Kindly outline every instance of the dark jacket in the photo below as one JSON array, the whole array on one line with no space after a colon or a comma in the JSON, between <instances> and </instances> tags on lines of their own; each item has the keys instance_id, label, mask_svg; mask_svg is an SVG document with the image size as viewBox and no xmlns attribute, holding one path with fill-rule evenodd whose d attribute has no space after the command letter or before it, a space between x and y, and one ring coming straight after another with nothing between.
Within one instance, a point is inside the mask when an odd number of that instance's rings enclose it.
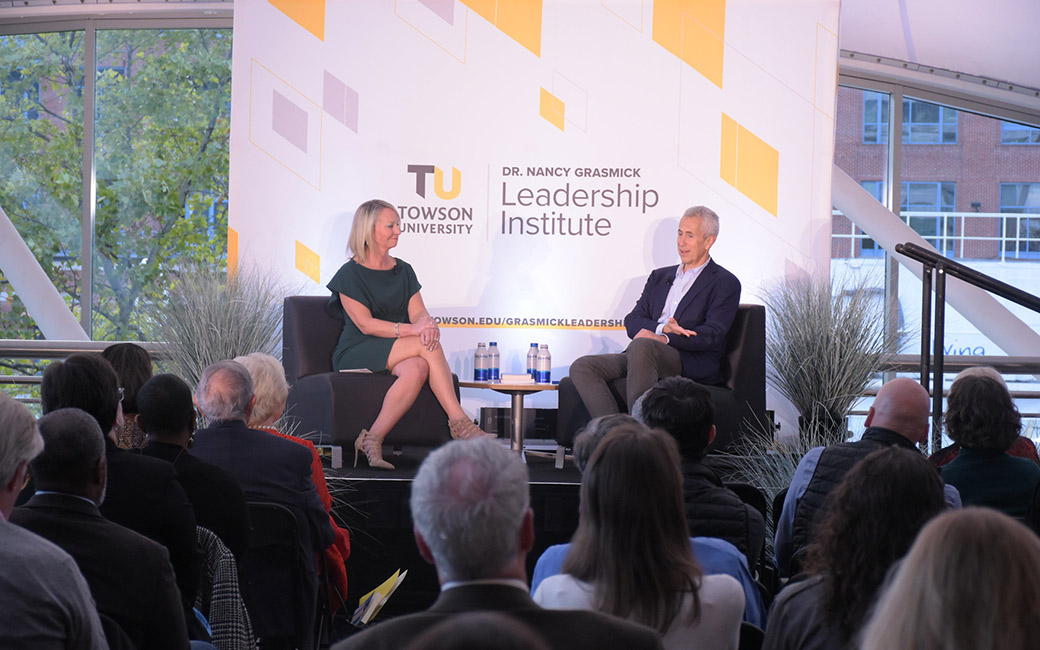
<instances>
[{"instance_id":1,"label":"dark jacket","mask_svg":"<svg viewBox=\"0 0 1040 650\"><path fill-rule=\"evenodd\" d=\"M442 591L435 603L427 610L377 623L333 646L333 650L397 650L406 646L421 633L456 614L477 611L492 611L510 614L542 636L552 650L646 650L663 648L661 638L655 631L639 625L592 611L549 610L539 607L525 590L506 585L464 585Z\"/></svg>"},{"instance_id":2,"label":"dark jacket","mask_svg":"<svg viewBox=\"0 0 1040 650\"><path fill-rule=\"evenodd\" d=\"M765 525L761 514L758 510L742 501L736 493L724 487L723 483L713 470L700 462L685 460L683 464L683 487L687 518L691 536L714 537L728 541L738 548L747 558L749 567L755 567L759 561L765 536Z\"/></svg>"},{"instance_id":3,"label":"dark jacket","mask_svg":"<svg viewBox=\"0 0 1040 650\"><path fill-rule=\"evenodd\" d=\"M669 344L678 350L681 358L683 376L703 384L718 385L723 381L720 365L725 349L725 339L738 311L741 287L739 280L729 271L709 259L708 263L678 304L674 316L679 325L696 332L696 336L687 337L674 334L668 334ZM632 311L625 317L624 322L628 336L633 339L641 329L654 331L675 277L677 265L655 269L648 278L641 295Z\"/></svg>"},{"instance_id":4,"label":"dark jacket","mask_svg":"<svg viewBox=\"0 0 1040 650\"><path fill-rule=\"evenodd\" d=\"M191 612L201 579L202 557L197 545L195 513L170 463L120 449L106 435L107 491L99 512L107 519L143 535L161 544L167 549L186 612Z\"/></svg>"},{"instance_id":5,"label":"dark jacket","mask_svg":"<svg viewBox=\"0 0 1040 650\"><path fill-rule=\"evenodd\" d=\"M166 549L152 540L104 518L94 504L82 498L60 493L35 494L25 505L15 509L10 518L12 522L51 541L73 557L89 586L99 612L115 620L139 650L187 650L189 642L180 597Z\"/></svg>"},{"instance_id":6,"label":"dark jacket","mask_svg":"<svg viewBox=\"0 0 1040 650\"><path fill-rule=\"evenodd\" d=\"M817 466L804 494L797 504L793 524L793 549L791 575L797 573L799 558L812 540L812 530L826 504L827 499L851 468L857 463L875 450L893 446L916 450L914 443L901 434L879 427L870 427L865 430L861 440L854 442L839 443L826 447L821 454Z\"/></svg>"},{"instance_id":7,"label":"dark jacket","mask_svg":"<svg viewBox=\"0 0 1040 650\"><path fill-rule=\"evenodd\" d=\"M179 445L149 440L141 450L142 455L166 461L174 466L178 481L183 488L194 510L197 524L213 532L236 557L240 558L248 546L249 528L248 514L244 493L238 482L230 472L194 456Z\"/></svg>"}]
</instances>

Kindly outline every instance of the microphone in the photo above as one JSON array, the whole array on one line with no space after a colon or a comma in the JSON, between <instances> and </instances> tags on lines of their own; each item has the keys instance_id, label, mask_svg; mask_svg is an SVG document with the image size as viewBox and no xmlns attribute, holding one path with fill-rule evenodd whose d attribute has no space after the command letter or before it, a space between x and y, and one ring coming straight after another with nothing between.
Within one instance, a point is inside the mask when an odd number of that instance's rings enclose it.
<instances>
[{"instance_id":1,"label":"microphone","mask_svg":"<svg viewBox=\"0 0 1040 650\"><path fill-rule=\"evenodd\" d=\"M674 276L670 276L666 279L666 283L668 286L672 286L674 282Z\"/></svg>"},{"instance_id":2,"label":"microphone","mask_svg":"<svg viewBox=\"0 0 1040 650\"><path fill-rule=\"evenodd\" d=\"M400 265L396 263L392 270L392 275L396 276L400 271Z\"/></svg>"}]
</instances>

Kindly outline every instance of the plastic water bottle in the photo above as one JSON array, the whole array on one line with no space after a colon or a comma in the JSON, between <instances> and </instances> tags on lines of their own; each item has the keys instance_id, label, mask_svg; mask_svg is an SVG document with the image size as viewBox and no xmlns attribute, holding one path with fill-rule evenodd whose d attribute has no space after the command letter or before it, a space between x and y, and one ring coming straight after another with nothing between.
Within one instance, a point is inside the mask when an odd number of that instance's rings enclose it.
<instances>
[{"instance_id":1,"label":"plastic water bottle","mask_svg":"<svg viewBox=\"0 0 1040 650\"><path fill-rule=\"evenodd\" d=\"M537 380L537 359L539 347L537 343L531 343L526 360L527 372L531 377L532 379Z\"/></svg>"},{"instance_id":2,"label":"plastic water bottle","mask_svg":"<svg viewBox=\"0 0 1040 650\"><path fill-rule=\"evenodd\" d=\"M496 382L500 380L500 356L498 347L496 342L490 341L488 349L488 381Z\"/></svg>"},{"instance_id":3,"label":"plastic water bottle","mask_svg":"<svg viewBox=\"0 0 1040 650\"><path fill-rule=\"evenodd\" d=\"M551 383L551 356L547 344L540 344L537 354L537 359L536 382L546 384Z\"/></svg>"},{"instance_id":4,"label":"plastic water bottle","mask_svg":"<svg viewBox=\"0 0 1040 650\"><path fill-rule=\"evenodd\" d=\"M474 358L474 381L480 382L484 382L488 381L488 355L484 342L478 342Z\"/></svg>"}]
</instances>

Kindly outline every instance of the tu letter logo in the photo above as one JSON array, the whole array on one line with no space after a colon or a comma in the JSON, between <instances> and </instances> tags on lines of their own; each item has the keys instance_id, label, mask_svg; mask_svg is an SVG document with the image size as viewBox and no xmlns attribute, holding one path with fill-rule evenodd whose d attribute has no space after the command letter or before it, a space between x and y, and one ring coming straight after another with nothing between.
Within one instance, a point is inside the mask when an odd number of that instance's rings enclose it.
<instances>
[{"instance_id":1,"label":"tu letter logo","mask_svg":"<svg viewBox=\"0 0 1040 650\"><path fill-rule=\"evenodd\" d=\"M415 188L416 194L426 199L426 184L427 178L431 172L434 176L434 190L437 197L444 200L452 200L459 196L461 189L461 172L453 166L451 189L445 189L444 172L438 167L431 165L407 165L407 171L415 175Z\"/></svg>"}]
</instances>

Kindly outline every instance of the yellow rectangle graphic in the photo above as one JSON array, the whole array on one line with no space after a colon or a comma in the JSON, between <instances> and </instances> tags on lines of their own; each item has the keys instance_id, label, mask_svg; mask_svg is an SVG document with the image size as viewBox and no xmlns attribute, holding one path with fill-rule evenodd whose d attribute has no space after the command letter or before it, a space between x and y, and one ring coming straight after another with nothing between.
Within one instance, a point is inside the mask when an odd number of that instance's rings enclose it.
<instances>
[{"instance_id":1,"label":"yellow rectangle graphic","mask_svg":"<svg viewBox=\"0 0 1040 650\"><path fill-rule=\"evenodd\" d=\"M315 252L297 240L295 244L295 267L315 282L320 284L320 256Z\"/></svg>"}]
</instances>

